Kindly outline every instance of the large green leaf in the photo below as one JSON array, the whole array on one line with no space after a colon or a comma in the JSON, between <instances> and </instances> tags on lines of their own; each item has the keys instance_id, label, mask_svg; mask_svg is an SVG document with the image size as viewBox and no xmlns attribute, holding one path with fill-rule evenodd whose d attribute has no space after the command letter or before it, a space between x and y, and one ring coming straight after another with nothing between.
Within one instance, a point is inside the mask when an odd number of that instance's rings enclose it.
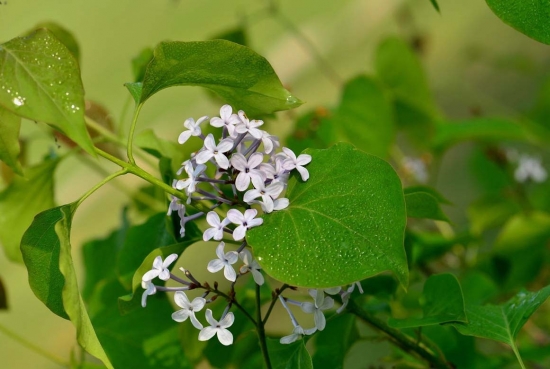
<instances>
[{"instance_id":1,"label":"large green leaf","mask_svg":"<svg viewBox=\"0 0 550 369\"><path fill-rule=\"evenodd\" d=\"M317 333L315 337L315 342L316 350L312 359L315 369L342 369L344 366L344 360L348 351L359 337L357 329L355 316L350 314L342 314L328 321L325 329Z\"/></svg>"},{"instance_id":2,"label":"large green leaf","mask_svg":"<svg viewBox=\"0 0 550 369\"><path fill-rule=\"evenodd\" d=\"M251 118L256 115L294 108L303 103L293 96L283 86L268 61L247 47L225 40L213 40L197 42L163 42L155 48L153 60L148 64L143 82L143 87L139 102L142 103L161 90L173 86L202 86L214 91L235 108L244 110Z\"/></svg>"},{"instance_id":3,"label":"large green leaf","mask_svg":"<svg viewBox=\"0 0 550 369\"><path fill-rule=\"evenodd\" d=\"M84 93L78 65L74 57L66 47L46 29L40 29L26 37L16 38L0 46L0 104L9 110L22 117L47 123L56 128L77 143L84 149L95 156L93 145L86 129L84 118Z\"/></svg>"},{"instance_id":4,"label":"large green leaf","mask_svg":"<svg viewBox=\"0 0 550 369\"><path fill-rule=\"evenodd\" d=\"M515 341L517 334L530 317L550 295L550 286L547 286L537 292L522 291L505 303L500 305L495 305L473 306L467 304L466 309L468 320L468 324L458 323L453 325L461 334L489 339L505 343L511 346L519 361L521 360Z\"/></svg>"},{"instance_id":5,"label":"large green leaf","mask_svg":"<svg viewBox=\"0 0 550 369\"><path fill-rule=\"evenodd\" d=\"M267 344L271 363L273 369L313 369L312 360L305 346L304 340L301 339L290 344L282 344L277 340L267 338Z\"/></svg>"},{"instance_id":6,"label":"large green leaf","mask_svg":"<svg viewBox=\"0 0 550 369\"><path fill-rule=\"evenodd\" d=\"M403 236L406 220L404 201L400 180L389 164L377 157L361 152L349 144L341 143L324 150L306 150L312 157L312 162L307 167L311 177L305 183L295 175L290 179L286 195L291 203L287 209L264 215L264 224L247 232L247 239L263 269L271 276L290 285L319 288L343 285L367 278L388 270L394 272L402 285L406 287L408 283L408 270L403 244Z\"/></svg>"},{"instance_id":7,"label":"large green leaf","mask_svg":"<svg viewBox=\"0 0 550 369\"><path fill-rule=\"evenodd\" d=\"M417 191L413 192L410 191L405 195L405 199L408 217L417 218L421 218L439 220L448 222L449 220L441 208L438 199L430 193L422 191Z\"/></svg>"},{"instance_id":8,"label":"large green leaf","mask_svg":"<svg viewBox=\"0 0 550 369\"><path fill-rule=\"evenodd\" d=\"M26 178L16 177L10 185L4 191L0 193L0 214L0 239L7 257L13 261L22 262L21 252L19 247L22 236L31 223L35 215L44 210L54 206L54 176L52 175L60 159L48 159L37 166L30 168L26 171Z\"/></svg>"},{"instance_id":9,"label":"large green leaf","mask_svg":"<svg viewBox=\"0 0 550 369\"><path fill-rule=\"evenodd\" d=\"M80 63L80 48L76 39L72 33L68 30L59 24L50 21L46 21L38 24L34 27L33 31L40 28L45 28L54 35L57 39L63 43L75 58L78 63Z\"/></svg>"},{"instance_id":10,"label":"large green leaf","mask_svg":"<svg viewBox=\"0 0 550 369\"><path fill-rule=\"evenodd\" d=\"M0 106L0 161L2 161L11 168L16 173L23 176L23 171L18 158L20 153L19 136L21 118L8 110Z\"/></svg>"},{"instance_id":11,"label":"large green leaf","mask_svg":"<svg viewBox=\"0 0 550 369\"><path fill-rule=\"evenodd\" d=\"M335 133L332 143L343 140L351 143L359 149L374 155L384 158L388 156L390 147L394 140L395 131L392 106L382 87L372 78L365 76L358 76L345 85L339 106L333 116L327 121L323 121L323 125L330 122Z\"/></svg>"},{"instance_id":12,"label":"large green leaf","mask_svg":"<svg viewBox=\"0 0 550 369\"><path fill-rule=\"evenodd\" d=\"M77 331L77 341L86 351L100 359L109 368L113 368L97 337L79 292L71 253L70 232L73 214L77 207L76 203L65 205L47 210L37 215L35 219L24 235L21 244L21 249L29 275L29 283L36 296L54 313L64 318L71 320Z\"/></svg>"},{"instance_id":13,"label":"large green leaf","mask_svg":"<svg viewBox=\"0 0 550 369\"><path fill-rule=\"evenodd\" d=\"M550 24L548 21L550 18L550 3L547 1L532 1L510 0L485 0L491 9L502 21L531 38L546 44L550 44Z\"/></svg>"},{"instance_id":14,"label":"large green leaf","mask_svg":"<svg viewBox=\"0 0 550 369\"><path fill-rule=\"evenodd\" d=\"M424 286L423 295L424 302L423 307L423 318L410 318L398 320L390 318L388 322L389 325L396 328L405 328L418 327L453 322L467 322L462 291L459 283L455 276L451 274L440 274L436 275L432 275L426 282Z\"/></svg>"}]
</instances>

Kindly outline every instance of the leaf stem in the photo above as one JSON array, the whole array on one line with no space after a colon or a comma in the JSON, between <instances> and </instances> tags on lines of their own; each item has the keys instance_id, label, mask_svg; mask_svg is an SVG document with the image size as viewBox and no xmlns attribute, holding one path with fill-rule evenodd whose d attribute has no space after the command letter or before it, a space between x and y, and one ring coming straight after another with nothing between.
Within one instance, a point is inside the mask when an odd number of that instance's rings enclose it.
<instances>
[{"instance_id":1,"label":"leaf stem","mask_svg":"<svg viewBox=\"0 0 550 369\"><path fill-rule=\"evenodd\" d=\"M279 289L277 289L273 296L272 301L264 318L262 322L265 325L277 301L279 296L285 290L290 287L289 285L285 284Z\"/></svg>"},{"instance_id":2,"label":"leaf stem","mask_svg":"<svg viewBox=\"0 0 550 369\"><path fill-rule=\"evenodd\" d=\"M512 346L511 344L514 353L522 369L526 369L525 364L524 365L523 361L515 344L513 344Z\"/></svg>"},{"instance_id":3,"label":"leaf stem","mask_svg":"<svg viewBox=\"0 0 550 369\"><path fill-rule=\"evenodd\" d=\"M23 346L57 364L64 367L69 367L69 363L62 358L55 355L44 350L40 347L30 342L4 326L0 325L0 331L9 337Z\"/></svg>"},{"instance_id":4,"label":"leaf stem","mask_svg":"<svg viewBox=\"0 0 550 369\"><path fill-rule=\"evenodd\" d=\"M84 201L92 194L108 182L117 177L128 173L128 170L124 169L121 170L110 175L97 184L83 195L77 202L76 206L78 207Z\"/></svg>"},{"instance_id":5,"label":"leaf stem","mask_svg":"<svg viewBox=\"0 0 550 369\"><path fill-rule=\"evenodd\" d=\"M134 114L131 125L128 137L127 149L127 153L128 159L131 164L135 164L135 160L133 156L133 139L138 118L140 112L143 105L142 104L138 104L135 109Z\"/></svg>"},{"instance_id":6,"label":"leaf stem","mask_svg":"<svg viewBox=\"0 0 550 369\"><path fill-rule=\"evenodd\" d=\"M453 365L445 360L445 358L438 356L427 348L420 345L412 338L406 335L397 329L391 328L373 314L357 305L351 298L347 306L347 310L372 327L386 334L395 345L408 352L430 363L430 368L443 369L452 369Z\"/></svg>"},{"instance_id":7,"label":"leaf stem","mask_svg":"<svg viewBox=\"0 0 550 369\"><path fill-rule=\"evenodd\" d=\"M256 326L259 339L260 343L260 346L266 367L268 369L272 368L269 356L266 339L265 329L264 325L264 321L262 321L261 310L260 287L260 285L256 284L256 294L257 326Z\"/></svg>"}]
</instances>

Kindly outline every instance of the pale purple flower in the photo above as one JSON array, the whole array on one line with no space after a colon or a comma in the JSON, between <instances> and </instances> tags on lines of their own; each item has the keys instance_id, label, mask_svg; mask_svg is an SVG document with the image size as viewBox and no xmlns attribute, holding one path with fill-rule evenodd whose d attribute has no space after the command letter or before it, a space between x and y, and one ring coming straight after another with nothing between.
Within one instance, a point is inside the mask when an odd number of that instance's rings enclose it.
<instances>
[{"instance_id":1,"label":"pale purple flower","mask_svg":"<svg viewBox=\"0 0 550 369\"><path fill-rule=\"evenodd\" d=\"M185 206L181 203L179 198L173 195L171 195L171 199L170 203L168 207L167 216L171 216L172 212L174 211L178 212L181 208L185 209ZM172 188L176 189L177 180L174 179L172 183Z\"/></svg>"},{"instance_id":2,"label":"pale purple flower","mask_svg":"<svg viewBox=\"0 0 550 369\"><path fill-rule=\"evenodd\" d=\"M255 188L250 190L246 192L243 198L245 202L249 203L255 199L261 197L265 208L265 212L269 213L274 210L274 206L273 199L278 197L284 188L283 184L278 182L269 184L267 187L262 179L257 177L253 177L252 181Z\"/></svg>"},{"instance_id":3,"label":"pale purple flower","mask_svg":"<svg viewBox=\"0 0 550 369\"><path fill-rule=\"evenodd\" d=\"M273 200L273 207L271 211L268 211L269 210L265 203L261 201L256 200L252 200L249 204L259 204L264 212L267 213L271 213L269 212L274 211L282 210L288 207L289 203L289 199L287 198L281 198Z\"/></svg>"},{"instance_id":4,"label":"pale purple flower","mask_svg":"<svg viewBox=\"0 0 550 369\"><path fill-rule=\"evenodd\" d=\"M227 214L227 218L234 224L238 225L233 232L233 236L235 241L242 240L245 236L247 230L253 227L263 224L263 219L259 218L255 219L257 213L257 209L247 209L244 214L239 211L235 209L230 209Z\"/></svg>"},{"instance_id":5,"label":"pale purple flower","mask_svg":"<svg viewBox=\"0 0 550 369\"><path fill-rule=\"evenodd\" d=\"M326 324L326 319L322 311L332 308L334 304L334 300L329 297L325 297L323 290L310 289L309 292L310 296L314 299L314 303L308 302L304 302L301 304L301 308L305 313L314 313L314 319L316 328L321 331L325 328Z\"/></svg>"},{"instance_id":6,"label":"pale purple flower","mask_svg":"<svg viewBox=\"0 0 550 369\"><path fill-rule=\"evenodd\" d=\"M212 260L208 263L207 270L212 273L216 273L222 269L224 269L224 275L227 280L234 282L236 279L236 273L232 265L236 263L238 259L238 253L235 251L231 251L224 253L225 242L222 242L217 246L216 251L217 259Z\"/></svg>"},{"instance_id":7,"label":"pale purple flower","mask_svg":"<svg viewBox=\"0 0 550 369\"><path fill-rule=\"evenodd\" d=\"M197 183L197 178L206 170L206 166L204 164L200 164L194 169L191 162L185 165L185 169L189 177L188 179L184 180L177 180L176 187L179 191L185 188L188 196L195 192Z\"/></svg>"},{"instance_id":8,"label":"pale purple flower","mask_svg":"<svg viewBox=\"0 0 550 369\"><path fill-rule=\"evenodd\" d=\"M243 249L239 254L239 256L244 263L240 268L240 274L244 274L250 271L256 284L263 285L264 281L264 277L260 271L261 268L257 261L253 259L252 255L248 249Z\"/></svg>"},{"instance_id":9,"label":"pale purple flower","mask_svg":"<svg viewBox=\"0 0 550 369\"><path fill-rule=\"evenodd\" d=\"M170 277L170 272L168 268L177 258L179 256L176 254L171 254L163 261L161 256L156 257L153 262L153 269L145 273L142 278L142 281L148 282L157 277L162 280L168 280Z\"/></svg>"},{"instance_id":10,"label":"pale purple flower","mask_svg":"<svg viewBox=\"0 0 550 369\"><path fill-rule=\"evenodd\" d=\"M215 211L211 211L207 214L206 219L207 221L212 227L205 230L203 236L203 241L208 241L213 238L213 239L218 241L223 238L223 231L224 227L230 223L230 220L226 218L222 222L219 216Z\"/></svg>"},{"instance_id":11,"label":"pale purple flower","mask_svg":"<svg viewBox=\"0 0 550 369\"><path fill-rule=\"evenodd\" d=\"M196 121L198 122L195 122L193 118L188 118L184 123L184 128L185 126L188 130L184 131L179 135L178 142L181 144L185 143L191 136L199 136L202 134L200 126L201 122L202 123L209 118L207 116L203 116Z\"/></svg>"},{"instance_id":12,"label":"pale purple flower","mask_svg":"<svg viewBox=\"0 0 550 369\"><path fill-rule=\"evenodd\" d=\"M230 137L235 138L238 136L235 132L235 125L241 123L240 119L237 114L232 114L232 107L229 105L223 105L220 110L220 117L215 117L211 118L210 123L213 126L218 128L225 127Z\"/></svg>"},{"instance_id":13,"label":"pale purple flower","mask_svg":"<svg viewBox=\"0 0 550 369\"><path fill-rule=\"evenodd\" d=\"M310 335L316 332L317 328L316 327L304 330L300 325L296 325L293 330L292 334L281 338L280 341L281 344L289 344L301 338L306 335Z\"/></svg>"},{"instance_id":14,"label":"pale purple flower","mask_svg":"<svg viewBox=\"0 0 550 369\"><path fill-rule=\"evenodd\" d=\"M248 133L255 138L258 139L262 138L262 131L257 128L263 124L263 121L259 120L254 120L250 121L243 111L241 109L238 113L241 122L242 123L236 126L236 132L240 134Z\"/></svg>"},{"instance_id":15,"label":"pale purple flower","mask_svg":"<svg viewBox=\"0 0 550 369\"><path fill-rule=\"evenodd\" d=\"M182 308L172 314L172 319L178 322L182 322L189 318L193 326L198 329L203 329L203 325L199 322L194 313L202 310L206 303L206 300L202 297L196 297L191 303L185 293L181 291L177 291L174 296L174 300L177 305Z\"/></svg>"},{"instance_id":16,"label":"pale purple flower","mask_svg":"<svg viewBox=\"0 0 550 369\"><path fill-rule=\"evenodd\" d=\"M356 285L357 285L358 289L361 294L364 292L360 283L361 282L355 282L350 285L346 291L341 291L340 293L342 301L342 306L335 311L339 314L344 310L349 302L350 297L353 292Z\"/></svg>"},{"instance_id":17,"label":"pale purple flower","mask_svg":"<svg viewBox=\"0 0 550 369\"><path fill-rule=\"evenodd\" d=\"M256 152L251 155L247 160L245 156L239 153L234 154L231 158L231 163L234 168L240 172L237 176L235 183L236 187L239 191L243 191L247 189L250 183L252 177L258 177L265 180L266 176L261 170L257 169L261 164L263 160L263 154Z\"/></svg>"},{"instance_id":18,"label":"pale purple flower","mask_svg":"<svg viewBox=\"0 0 550 369\"><path fill-rule=\"evenodd\" d=\"M196 155L196 162L199 164L203 164L207 162L212 158L214 158L219 167L225 169L229 168L229 161L224 154L232 149L234 141L230 138L223 139L218 145L215 144L215 140L212 134L208 134L204 141L204 150L200 152Z\"/></svg>"},{"instance_id":19,"label":"pale purple flower","mask_svg":"<svg viewBox=\"0 0 550 369\"><path fill-rule=\"evenodd\" d=\"M262 163L259 168L266 174L267 178L272 179L272 183L280 182L286 185L288 181L289 176L289 172L283 167L283 163L286 157L275 156L274 160L274 164L266 163Z\"/></svg>"},{"instance_id":20,"label":"pale purple flower","mask_svg":"<svg viewBox=\"0 0 550 369\"><path fill-rule=\"evenodd\" d=\"M219 322L213 318L211 309L206 309L206 319L211 326L204 327L199 334L198 340L202 341L206 341L213 337L216 333L221 344L227 346L233 344L233 336L231 332L227 329L233 324L234 320L234 316L232 312L228 312Z\"/></svg>"},{"instance_id":21,"label":"pale purple flower","mask_svg":"<svg viewBox=\"0 0 550 369\"><path fill-rule=\"evenodd\" d=\"M261 139L263 144L265 153L268 154L272 153L275 147L279 147L280 145L279 140L277 136L270 135L267 131L261 131L262 135Z\"/></svg>"},{"instance_id":22,"label":"pale purple flower","mask_svg":"<svg viewBox=\"0 0 550 369\"><path fill-rule=\"evenodd\" d=\"M142 295L141 303L142 307L146 307L146 301L147 297L156 293L156 287L150 280L148 281L143 281L143 279L141 284L142 286L145 290Z\"/></svg>"},{"instance_id":23,"label":"pale purple flower","mask_svg":"<svg viewBox=\"0 0 550 369\"><path fill-rule=\"evenodd\" d=\"M309 177L309 171L303 166L311 162L312 159L310 155L306 154L301 154L297 158L293 151L283 146L283 152L287 155L287 159L285 159L282 165L284 169L289 170L297 169L300 174L303 181L307 181Z\"/></svg>"},{"instance_id":24,"label":"pale purple flower","mask_svg":"<svg viewBox=\"0 0 550 369\"><path fill-rule=\"evenodd\" d=\"M187 221L187 220L185 216L185 212L186 210L184 206L182 208L178 209L178 215L180 219L180 235L182 238L185 237L185 225Z\"/></svg>"}]
</instances>

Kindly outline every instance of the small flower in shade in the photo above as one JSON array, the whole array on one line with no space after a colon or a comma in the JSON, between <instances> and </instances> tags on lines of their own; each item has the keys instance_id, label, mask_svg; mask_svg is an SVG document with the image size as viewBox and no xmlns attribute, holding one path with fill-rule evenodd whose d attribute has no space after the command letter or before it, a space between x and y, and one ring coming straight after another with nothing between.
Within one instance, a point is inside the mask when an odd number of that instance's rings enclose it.
<instances>
[{"instance_id":1,"label":"small flower in shade","mask_svg":"<svg viewBox=\"0 0 550 369\"><path fill-rule=\"evenodd\" d=\"M174 211L178 212L181 208L185 209L185 206L181 203L179 198L173 195L171 195L171 199L170 203L168 207L167 216L171 216L172 212ZM175 190L176 188L177 180L173 180L172 186Z\"/></svg>"},{"instance_id":2,"label":"small flower in shade","mask_svg":"<svg viewBox=\"0 0 550 369\"><path fill-rule=\"evenodd\" d=\"M263 124L263 121L259 120L254 120L250 121L243 111L241 109L238 113L241 122L242 123L236 126L236 132L240 134L248 133L255 138L259 139L263 137L262 131L257 128Z\"/></svg>"},{"instance_id":3,"label":"small flower in shade","mask_svg":"<svg viewBox=\"0 0 550 369\"><path fill-rule=\"evenodd\" d=\"M252 181L255 188L250 190L246 192L243 198L245 202L249 203L255 199L261 197L263 201L265 209L264 211L268 213L272 212L274 210L274 206L273 199L278 197L284 188L283 184L278 182L269 184L267 187L262 179L257 177L253 177Z\"/></svg>"},{"instance_id":4,"label":"small flower in shade","mask_svg":"<svg viewBox=\"0 0 550 369\"><path fill-rule=\"evenodd\" d=\"M318 290L313 289L309 290L310 296L314 299L314 303L308 302L304 302L301 304L301 308L305 313L314 313L314 319L316 328L320 331L324 329L326 325L326 319L322 311L332 308L334 304L334 300L329 297L325 297L323 290Z\"/></svg>"},{"instance_id":5,"label":"small flower in shade","mask_svg":"<svg viewBox=\"0 0 550 369\"><path fill-rule=\"evenodd\" d=\"M241 123L240 119L237 114L232 114L232 107L229 105L223 105L220 110L220 117L215 117L211 118L210 123L213 126L218 128L225 127L230 137L236 138L235 129L235 125Z\"/></svg>"},{"instance_id":6,"label":"small flower in shade","mask_svg":"<svg viewBox=\"0 0 550 369\"><path fill-rule=\"evenodd\" d=\"M281 338L280 341L281 344L289 344L301 338L306 335L310 335L316 332L317 328L316 327L309 329L305 329L305 330L299 325L297 325L293 330L292 334Z\"/></svg>"},{"instance_id":7,"label":"small flower in shade","mask_svg":"<svg viewBox=\"0 0 550 369\"><path fill-rule=\"evenodd\" d=\"M274 164L264 163L261 164L260 169L266 174L267 178L272 179L272 183L280 182L286 185L288 181L289 171L285 170L283 166L283 163L286 157L284 158L279 156L275 156L275 160Z\"/></svg>"},{"instance_id":8,"label":"small flower in shade","mask_svg":"<svg viewBox=\"0 0 550 369\"><path fill-rule=\"evenodd\" d=\"M141 303L142 307L146 307L146 301L147 297L156 293L156 287L150 280L148 281L142 281L141 285L145 290L142 295Z\"/></svg>"},{"instance_id":9,"label":"small flower in shade","mask_svg":"<svg viewBox=\"0 0 550 369\"><path fill-rule=\"evenodd\" d=\"M215 144L215 140L212 134L208 134L204 141L204 150L200 152L196 155L196 162L199 164L203 164L207 162L212 158L214 158L219 167L225 169L229 168L229 161L224 154L232 149L233 145L233 140L230 138L223 139L218 145Z\"/></svg>"},{"instance_id":10,"label":"small flower in shade","mask_svg":"<svg viewBox=\"0 0 550 369\"><path fill-rule=\"evenodd\" d=\"M261 131L262 135L261 139L264 146L264 150L266 154L268 154L272 153L274 148L280 146L279 140L277 136L273 136L269 134L269 133L265 131Z\"/></svg>"},{"instance_id":11,"label":"small flower in shade","mask_svg":"<svg viewBox=\"0 0 550 369\"><path fill-rule=\"evenodd\" d=\"M185 126L188 130L184 131L179 135L178 142L181 144L185 143L191 136L199 136L202 134L200 126L201 122L202 123L209 118L207 116L203 116L196 121L198 122L195 122L193 118L188 118L184 123L184 128Z\"/></svg>"},{"instance_id":12,"label":"small flower in shade","mask_svg":"<svg viewBox=\"0 0 550 369\"><path fill-rule=\"evenodd\" d=\"M429 178L426 163L421 158L417 158L405 157L402 161L403 168L406 173L413 176L415 180L421 183L426 183Z\"/></svg>"},{"instance_id":13,"label":"small flower in shade","mask_svg":"<svg viewBox=\"0 0 550 369\"><path fill-rule=\"evenodd\" d=\"M334 295L338 294L341 290L342 289L339 285L338 287L326 288L325 287L324 292L330 295Z\"/></svg>"},{"instance_id":14,"label":"small flower in shade","mask_svg":"<svg viewBox=\"0 0 550 369\"><path fill-rule=\"evenodd\" d=\"M251 254L249 250L244 249L239 253L239 257L240 257L244 263L244 265L240 267L240 274L244 274L250 271L256 284L263 285L264 281L264 278L260 271L261 267L259 265L256 260L253 259Z\"/></svg>"},{"instance_id":15,"label":"small flower in shade","mask_svg":"<svg viewBox=\"0 0 550 369\"><path fill-rule=\"evenodd\" d=\"M226 218L222 222L219 216L215 211L210 211L206 216L207 221L212 227L205 230L203 236L203 241L208 241L213 238L213 239L218 241L223 238L223 231L224 227L230 223L230 220Z\"/></svg>"},{"instance_id":16,"label":"small flower in shade","mask_svg":"<svg viewBox=\"0 0 550 369\"><path fill-rule=\"evenodd\" d=\"M227 329L233 324L234 320L234 316L232 312L228 312L219 322L213 318L211 309L206 309L206 319L210 325L206 327L202 328L198 338L200 341L204 341L208 340L217 334L217 336L221 344L227 346L233 344L233 336L231 332Z\"/></svg>"},{"instance_id":17,"label":"small flower in shade","mask_svg":"<svg viewBox=\"0 0 550 369\"><path fill-rule=\"evenodd\" d=\"M188 196L190 196L196 190L197 178L203 173L206 168L205 164L199 164L195 169L190 162L184 167L189 177L188 179L184 180L178 180L176 184L176 189L180 190L185 189Z\"/></svg>"},{"instance_id":18,"label":"small flower in shade","mask_svg":"<svg viewBox=\"0 0 550 369\"><path fill-rule=\"evenodd\" d=\"M356 285L357 285L358 289L361 294L364 292L360 283L361 282L355 282L350 285L346 291L340 291L340 293L342 301L342 306L335 311L339 314L344 310L349 302L349 299L354 290Z\"/></svg>"},{"instance_id":19,"label":"small flower in shade","mask_svg":"<svg viewBox=\"0 0 550 369\"><path fill-rule=\"evenodd\" d=\"M533 157L526 155L520 155L519 159L519 163L517 168L514 174L516 181L523 183L530 179L535 182L544 182L547 178L547 173L543 166L542 166L540 158Z\"/></svg>"},{"instance_id":20,"label":"small flower in shade","mask_svg":"<svg viewBox=\"0 0 550 369\"><path fill-rule=\"evenodd\" d=\"M230 209L227 214L227 218L234 224L238 225L233 232L233 236L234 240L242 240L245 236L248 229L258 226L264 223L262 218L255 219L258 210L254 209L247 209L244 214L239 211L235 209Z\"/></svg>"},{"instance_id":21,"label":"small flower in shade","mask_svg":"<svg viewBox=\"0 0 550 369\"><path fill-rule=\"evenodd\" d=\"M193 326L198 329L203 329L203 325L199 322L194 313L202 310L206 303L205 299L201 297L196 297L191 303L185 293L181 291L177 291L174 296L175 303L182 308L172 314L172 319L178 322L182 322L189 318Z\"/></svg>"},{"instance_id":22,"label":"small flower in shade","mask_svg":"<svg viewBox=\"0 0 550 369\"><path fill-rule=\"evenodd\" d=\"M225 278L233 282L236 280L236 273L234 269L231 265L236 263L238 259L238 253L235 251L231 251L224 253L225 242L221 242L216 249L216 254L219 258L212 260L208 263L207 270L212 273L215 273L219 271L223 268Z\"/></svg>"},{"instance_id":23,"label":"small flower in shade","mask_svg":"<svg viewBox=\"0 0 550 369\"><path fill-rule=\"evenodd\" d=\"M287 198L281 198L273 200L273 206L272 211L274 211L282 210L288 207L289 203L289 199ZM255 200L252 201L248 203L251 204L259 204L264 212L266 213L270 213L271 211L267 211L269 210L265 203L261 201Z\"/></svg>"},{"instance_id":24,"label":"small flower in shade","mask_svg":"<svg viewBox=\"0 0 550 369\"><path fill-rule=\"evenodd\" d=\"M301 154L297 158L293 151L283 146L283 152L287 155L287 159L285 159L282 165L284 169L289 170L297 169L300 174L303 181L307 181L309 177L309 171L303 166L311 162L312 159L310 155L306 154Z\"/></svg>"},{"instance_id":25,"label":"small flower in shade","mask_svg":"<svg viewBox=\"0 0 550 369\"><path fill-rule=\"evenodd\" d=\"M185 216L185 212L186 210L184 206L182 208L178 209L178 215L180 219L180 235L182 238L185 237L185 225L187 221L187 220Z\"/></svg>"},{"instance_id":26,"label":"small flower in shade","mask_svg":"<svg viewBox=\"0 0 550 369\"><path fill-rule=\"evenodd\" d=\"M171 254L163 261L161 256L156 257L153 262L153 269L145 273L142 278L142 281L148 282L157 277L162 280L168 280L170 277L170 272L168 268L177 258L179 256L176 254Z\"/></svg>"},{"instance_id":27,"label":"small flower in shade","mask_svg":"<svg viewBox=\"0 0 550 369\"><path fill-rule=\"evenodd\" d=\"M232 166L240 172L236 178L235 184L237 189L240 191L246 190L250 184L251 178L256 177L265 180L265 174L261 170L257 169L261 164L263 160L263 153L255 153L250 156L248 160L241 153L235 153L231 158L231 162Z\"/></svg>"}]
</instances>

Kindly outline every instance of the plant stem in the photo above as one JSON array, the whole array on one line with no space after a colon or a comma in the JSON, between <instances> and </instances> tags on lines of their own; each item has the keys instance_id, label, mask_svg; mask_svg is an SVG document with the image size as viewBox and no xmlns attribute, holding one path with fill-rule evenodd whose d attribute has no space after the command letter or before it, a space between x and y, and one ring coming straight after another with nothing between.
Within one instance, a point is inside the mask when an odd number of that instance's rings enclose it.
<instances>
[{"instance_id":1,"label":"plant stem","mask_svg":"<svg viewBox=\"0 0 550 369\"><path fill-rule=\"evenodd\" d=\"M84 194L78 201L76 206L78 207L84 201L92 194L108 182L117 177L123 175L127 174L129 172L125 169L123 169L110 175L97 184L91 189Z\"/></svg>"},{"instance_id":2,"label":"plant stem","mask_svg":"<svg viewBox=\"0 0 550 369\"><path fill-rule=\"evenodd\" d=\"M131 164L135 164L135 160L133 156L133 139L135 130L137 123L138 117L141 109L143 105L142 104L138 104L135 109L129 133L127 147L127 153L128 159Z\"/></svg>"},{"instance_id":3,"label":"plant stem","mask_svg":"<svg viewBox=\"0 0 550 369\"><path fill-rule=\"evenodd\" d=\"M290 287L289 285L285 284L274 294L274 295L271 303L265 316L263 320L263 324L265 325L274 307L274 306L278 299L278 296L282 294L283 291Z\"/></svg>"},{"instance_id":4,"label":"plant stem","mask_svg":"<svg viewBox=\"0 0 550 369\"><path fill-rule=\"evenodd\" d=\"M257 326L256 326L259 339L260 342L260 346L266 367L268 369L272 369L268 351L265 332L264 321L262 321L261 312L260 288L260 285L256 284L256 298L257 322Z\"/></svg>"},{"instance_id":5,"label":"plant stem","mask_svg":"<svg viewBox=\"0 0 550 369\"><path fill-rule=\"evenodd\" d=\"M440 357L426 348L416 343L414 339L404 334L397 329L391 328L373 314L358 306L351 298L347 306L347 310L372 327L388 335L392 342L403 350L416 356L428 362L431 368L442 369L452 369L453 365L446 361L444 357Z\"/></svg>"},{"instance_id":6,"label":"plant stem","mask_svg":"<svg viewBox=\"0 0 550 369\"><path fill-rule=\"evenodd\" d=\"M57 356L44 350L38 346L28 341L14 332L1 325L0 326L0 331L6 335L19 343L23 346L31 350L53 362L61 366L65 367L69 367L69 363L64 360L64 359Z\"/></svg>"},{"instance_id":7,"label":"plant stem","mask_svg":"<svg viewBox=\"0 0 550 369\"><path fill-rule=\"evenodd\" d=\"M526 369L525 364L524 365L523 361L515 344L513 344L512 347L514 353L522 369Z\"/></svg>"}]
</instances>

